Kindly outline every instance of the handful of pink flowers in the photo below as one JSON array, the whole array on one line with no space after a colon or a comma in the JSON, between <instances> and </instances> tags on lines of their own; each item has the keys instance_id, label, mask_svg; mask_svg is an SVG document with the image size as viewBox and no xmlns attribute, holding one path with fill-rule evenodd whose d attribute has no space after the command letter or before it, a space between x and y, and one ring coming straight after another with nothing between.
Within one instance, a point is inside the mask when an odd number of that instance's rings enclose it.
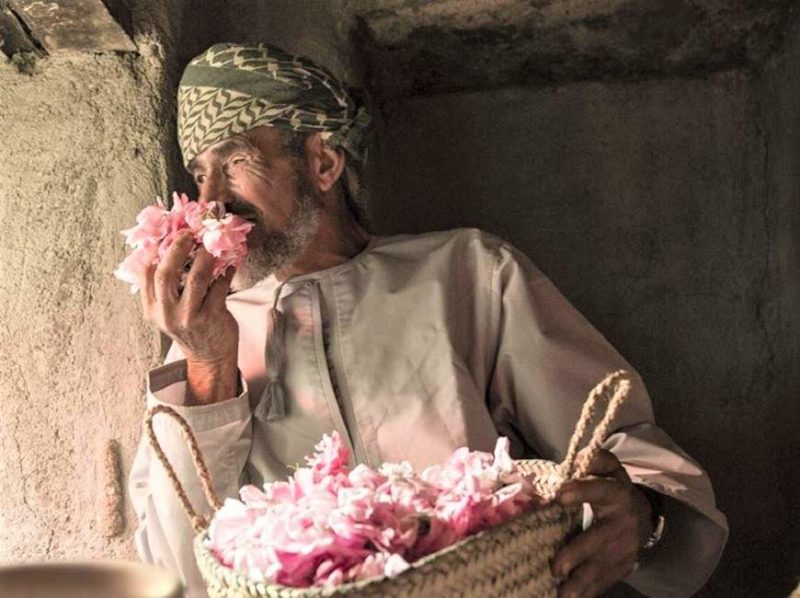
<instances>
[{"instance_id":1,"label":"handful of pink flowers","mask_svg":"<svg viewBox=\"0 0 800 598\"><path fill-rule=\"evenodd\" d=\"M146 206L137 216L135 226L122 232L126 237L126 243L134 249L115 270L114 275L121 280L130 284L132 293L137 292L140 274L150 265L159 263L180 232L187 228L194 234L195 244L184 267L184 276L189 269L198 249L202 246L216 258L213 273L214 280L225 273L229 267L238 268L247 253L246 237L254 225L241 217L226 212L222 202L190 201L186 195L173 193L173 207L168 211L161 200L157 198L157 205Z\"/></svg>"},{"instance_id":2,"label":"handful of pink flowers","mask_svg":"<svg viewBox=\"0 0 800 598\"><path fill-rule=\"evenodd\" d=\"M331 586L381 575L394 576L408 568L412 562L489 527L509 520L543 501L518 471L510 456L508 438L499 438L493 455L460 447L444 465L429 467L418 475L407 462L383 464L377 471L363 464L348 469L349 452L335 431L316 446L316 454L306 458L307 467L298 468L288 480L264 484L263 490L251 485L240 489L241 500L227 499L210 524L206 545L221 563L257 581L294 587Z\"/></svg>"}]
</instances>

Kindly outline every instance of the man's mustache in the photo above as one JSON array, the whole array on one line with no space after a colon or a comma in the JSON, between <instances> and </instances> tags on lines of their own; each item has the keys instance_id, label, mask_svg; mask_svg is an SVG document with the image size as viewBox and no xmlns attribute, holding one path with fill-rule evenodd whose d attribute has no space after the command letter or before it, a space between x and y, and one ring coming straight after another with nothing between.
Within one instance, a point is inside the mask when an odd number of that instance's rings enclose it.
<instances>
[{"instance_id":1,"label":"man's mustache","mask_svg":"<svg viewBox=\"0 0 800 598\"><path fill-rule=\"evenodd\" d=\"M238 199L234 199L225 203L226 210L231 213L252 222L263 222L263 216L258 208L257 208L248 202Z\"/></svg>"}]
</instances>

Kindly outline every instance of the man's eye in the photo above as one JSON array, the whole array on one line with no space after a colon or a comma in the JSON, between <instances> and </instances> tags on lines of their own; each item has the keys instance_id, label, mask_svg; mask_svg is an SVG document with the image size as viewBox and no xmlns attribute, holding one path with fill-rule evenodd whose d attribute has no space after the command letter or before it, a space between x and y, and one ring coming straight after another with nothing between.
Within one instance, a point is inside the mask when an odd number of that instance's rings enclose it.
<instances>
[{"instance_id":1,"label":"man's eye","mask_svg":"<svg viewBox=\"0 0 800 598\"><path fill-rule=\"evenodd\" d=\"M195 180L197 184L201 184L205 182L206 178L206 174L199 174L195 175Z\"/></svg>"},{"instance_id":2,"label":"man's eye","mask_svg":"<svg viewBox=\"0 0 800 598\"><path fill-rule=\"evenodd\" d=\"M233 157L229 162L229 165L238 165L244 162L245 162L245 158L242 156L235 156L237 157Z\"/></svg>"}]
</instances>

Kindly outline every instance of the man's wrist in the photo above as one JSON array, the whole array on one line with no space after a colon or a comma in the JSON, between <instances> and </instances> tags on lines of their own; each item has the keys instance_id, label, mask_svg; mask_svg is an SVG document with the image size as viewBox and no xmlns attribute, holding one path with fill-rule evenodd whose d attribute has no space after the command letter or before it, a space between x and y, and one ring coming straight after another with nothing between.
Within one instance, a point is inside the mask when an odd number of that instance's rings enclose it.
<instances>
[{"instance_id":1,"label":"man's wrist","mask_svg":"<svg viewBox=\"0 0 800 598\"><path fill-rule=\"evenodd\" d=\"M664 504L664 498L662 494L644 485L636 484L636 487L640 490L647 500L650 505L650 532L642 546L642 550L649 550L659 543L663 534L665 525Z\"/></svg>"},{"instance_id":2,"label":"man's wrist","mask_svg":"<svg viewBox=\"0 0 800 598\"><path fill-rule=\"evenodd\" d=\"M219 402L238 396L239 392L239 377L237 364L235 359L212 360L186 360L187 391L186 405L201 405Z\"/></svg>"}]
</instances>

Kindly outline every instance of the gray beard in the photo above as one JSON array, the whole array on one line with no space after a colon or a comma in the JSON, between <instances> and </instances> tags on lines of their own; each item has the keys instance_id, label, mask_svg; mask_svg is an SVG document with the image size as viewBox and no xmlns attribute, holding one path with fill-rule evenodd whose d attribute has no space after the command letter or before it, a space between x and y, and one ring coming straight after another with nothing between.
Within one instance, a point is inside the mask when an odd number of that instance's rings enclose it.
<instances>
[{"instance_id":1,"label":"gray beard","mask_svg":"<svg viewBox=\"0 0 800 598\"><path fill-rule=\"evenodd\" d=\"M284 231L267 231L260 216L248 236L248 253L241 266L236 273L232 282L232 289L236 291L245 290L296 260L312 241L318 230L321 203L302 175L298 183L299 195L298 210Z\"/></svg>"}]
</instances>

